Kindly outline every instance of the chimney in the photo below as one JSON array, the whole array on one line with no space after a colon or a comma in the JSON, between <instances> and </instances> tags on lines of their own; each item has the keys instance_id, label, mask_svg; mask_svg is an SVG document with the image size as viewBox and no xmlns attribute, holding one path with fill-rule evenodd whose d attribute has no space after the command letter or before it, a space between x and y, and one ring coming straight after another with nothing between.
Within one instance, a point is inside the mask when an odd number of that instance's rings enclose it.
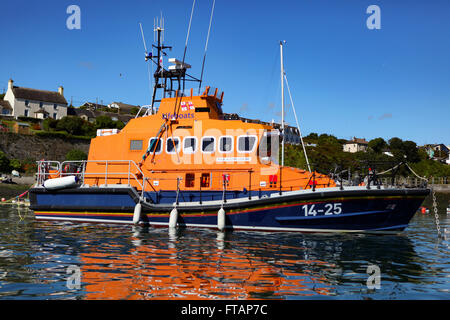
<instances>
[{"instance_id":1,"label":"chimney","mask_svg":"<svg viewBox=\"0 0 450 320\"><path fill-rule=\"evenodd\" d=\"M64 96L64 89L61 85L58 89L58 93L63 96Z\"/></svg>"},{"instance_id":2,"label":"chimney","mask_svg":"<svg viewBox=\"0 0 450 320\"><path fill-rule=\"evenodd\" d=\"M9 79L8 84L8 90L13 89L13 82L15 82L11 79Z\"/></svg>"}]
</instances>

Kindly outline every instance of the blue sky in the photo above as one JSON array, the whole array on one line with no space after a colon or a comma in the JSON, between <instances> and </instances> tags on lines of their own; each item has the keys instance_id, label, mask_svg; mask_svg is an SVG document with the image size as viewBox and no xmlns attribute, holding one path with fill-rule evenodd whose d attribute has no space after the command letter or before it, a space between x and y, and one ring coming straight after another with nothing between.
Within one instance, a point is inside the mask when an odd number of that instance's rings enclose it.
<instances>
[{"instance_id":1,"label":"blue sky","mask_svg":"<svg viewBox=\"0 0 450 320\"><path fill-rule=\"evenodd\" d=\"M303 135L313 132L334 134L339 138L363 137L368 140L378 137L389 139L393 137L414 141L421 145L427 143L450 143L450 18L450 4L448 0L389 1L367 0L297 0L259 1L217 0L206 61L204 83L225 91L223 111L264 120L280 120L280 101L279 40L286 40L284 51L285 68ZM1 42L0 59L0 91L6 89L8 78L14 78L15 85L56 91L59 84L64 86L66 99L79 106L86 101L109 103L113 101L142 105L150 102L148 73L139 26L142 21L148 47L153 39L153 19L162 13L165 19L165 44L175 46L168 56L182 58L192 4L192 0L62 1L17 1L2 1L0 27ZM190 74L199 77L208 27L212 0L196 0L186 60L192 67ZM81 10L81 30L69 30L66 26L67 6L77 4ZM369 30L366 25L368 5L379 5L381 12L381 30ZM286 94L287 109L286 122L295 126L295 120Z\"/></svg>"}]
</instances>

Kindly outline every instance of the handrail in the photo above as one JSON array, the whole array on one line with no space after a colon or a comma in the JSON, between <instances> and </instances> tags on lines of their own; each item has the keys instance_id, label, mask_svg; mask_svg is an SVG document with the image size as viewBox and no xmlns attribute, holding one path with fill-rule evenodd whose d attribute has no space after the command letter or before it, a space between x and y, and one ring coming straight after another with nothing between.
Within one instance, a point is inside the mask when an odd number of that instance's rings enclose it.
<instances>
[{"instance_id":1,"label":"handrail","mask_svg":"<svg viewBox=\"0 0 450 320\"><path fill-rule=\"evenodd\" d=\"M127 180L127 185L131 187L131 182L134 180L140 190L140 196L144 197L147 182L154 192L158 192L153 185L153 181L172 180L171 178L159 177L150 177L145 175L140 167L132 160L85 160L81 161L65 161L61 162L55 161L38 161L38 167L37 180L39 185L43 185L44 181L51 177L60 177L76 175L84 186L86 178L99 180L104 178L104 186L108 185L108 180L113 179ZM206 170L209 172L213 171L228 174L233 171L238 175L248 175L248 192L250 198L253 190L257 190L260 185L258 181L252 182L252 175L253 171L248 168L230 169ZM311 180L316 178L314 173L309 177L290 179L284 179L283 182L288 183L294 181L298 181L298 187L301 189L307 189ZM104 166L105 170L99 170L86 172L88 164L95 164L98 166ZM204 169L196 170L191 168L182 170L170 171L174 173L190 172L194 171L203 173ZM115 168L119 165L123 169L128 168L125 170L115 171ZM150 171L151 174L163 172L165 171ZM49 169L51 165L54 169L52 172ZM314 190L316 186L315 183L311 188ZM290 186L291 192L293 187L296 188L296 186ZM68 172L64 172L68 165ZM308 182L303 186L304 181ZM71 167L71 165L75 165L75 168ZM200 184L200 193L201 191L201 182ZM328 185L325 182L324 186Z\"/></svg>"},{"instance_id":2,"label":"handrail","mask_svg":"<svg viewBox=\"0 0 450 320\"><path fill-rule=\"evenodd\" d=\"M106 186L108 183L108 178L110 178L114 175L126 175L128 184L129 186L132 179L137 182L141 190L142 195L145 187L144 185L146 181L150 180L144 174L137 164L132 160L82 160L78 161L64 161L60 163L59 161L38 161L37 183L41 185L51 176L63 177L66 176L75 175L79 176L82 184L85 184L86 177L93 176L104 176ZM105 172L86 172L87 163L94 163L98 165L105 165ZM128 165L128 172L115 171L112 169L115 165ZM74 164L77 166L77 172L64 172L64 168L69 165ZM50 171L50 164L56 164L57 170L56 171ZM135 171L131 171L133 164ZM150 182L149 181L150 186L154 189Z\"/></svg>"}]
</instances>

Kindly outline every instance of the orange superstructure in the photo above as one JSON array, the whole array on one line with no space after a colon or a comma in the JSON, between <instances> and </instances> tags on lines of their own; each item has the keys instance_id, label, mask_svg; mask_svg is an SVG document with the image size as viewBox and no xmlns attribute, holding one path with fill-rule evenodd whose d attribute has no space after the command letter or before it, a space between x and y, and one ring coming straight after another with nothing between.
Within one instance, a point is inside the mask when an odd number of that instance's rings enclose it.
<instances>
[{"instance_id":1,"label":"orange superstructure","mask_svg":"<svg viewBox=\"0 0 450 320\"><path fill-rule=\"evenodd\" d=\"M193 190L222 190L223 186L228 190L278 190L295 190L336 185L329 177L311 173L300 169L285 167L281 169L278 163L278 145L279 135L268 125L242 122L241 120L223 120L222 106L223 94L208 88L200 95L192 95L171 97L162 99L158 111L154 114L132 119L123 130L116 134L101 136L92 139L84 183L90 185L115 184L130 184L139 190L143 188L147 191L170 190ZM132 160L139 169L132 173L138 179L128 179L128 170L134 171L127 162L120 160ZM136 182L140 179L145 182L141 184Z\"/></svg>"}]
</instances>

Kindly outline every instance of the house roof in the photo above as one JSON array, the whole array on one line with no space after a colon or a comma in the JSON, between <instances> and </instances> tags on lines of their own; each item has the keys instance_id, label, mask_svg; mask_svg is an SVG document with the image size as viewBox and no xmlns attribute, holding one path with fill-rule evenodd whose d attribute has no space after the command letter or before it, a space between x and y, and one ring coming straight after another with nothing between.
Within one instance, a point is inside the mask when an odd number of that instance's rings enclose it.
<instances>
[{"instance_id":1,"label":"house roof","mask_svg":"<svg viewBox=\"0 0 450 320\"><path fill-rule=\"evenodd\" d=\"M67 102L63 95L59 94L58 92L42 90L27 88L14 86L12 89L15 98L45 102L63 104L67 105Z\"/></svg>"},{"instance_id":2,"label":"house roof","mask_svg":"<svg viewBox=\"0 0 450 320\"><path fill-rule=\"evenodd\" d=\"M107 106L105 105L100 104L91 102L85 102L82 106L90 107L95 108L107 108Z\"/></svg>"},{"instance_id":3,"label":"house roof","mask_svg":"<svg viewBox=\"0 0 450 320\"><path fill-rule=\"evenodd\" d=\"M365 140L365 138L360 139L355 137L351 140L349 140L345 143L348 144L355 144L368 145L368 141Z\"/></svg>"},{"instance_id":4,"label":"house roof","mask_svg":"<svg viewBox=\"0 0 450 320\"><path fill-rule=\"evenodd\" d=\"M125 113L130 113L133 108L139 108L139 106L131 105L120 102L112 102L111 105L113 104L117 104L115 105L119 106L120 111L127 112Z\"/></svg>"},{"instance_id":5,"label":"house roof","mask_svg":"<svg viewBox=\"0 0 450 320\"><path fill-rule=\"evenodd\" d=\"M47 114L48 116L49 112L48 112L42 108L41 108L33 113L35 113L36 114L38 113Z\"/></svg>"},{"instance_id":6,"label":"house roof","mask_svg":"<svg viewBox=\"0 0 450 320\"><path fill-rule=\"evenodd\" d=\"M0 100L0 106L4 108L3 109L13 110L12 109L12 108L10 104L7 100Z\"/></svg>"}]
</instances>

